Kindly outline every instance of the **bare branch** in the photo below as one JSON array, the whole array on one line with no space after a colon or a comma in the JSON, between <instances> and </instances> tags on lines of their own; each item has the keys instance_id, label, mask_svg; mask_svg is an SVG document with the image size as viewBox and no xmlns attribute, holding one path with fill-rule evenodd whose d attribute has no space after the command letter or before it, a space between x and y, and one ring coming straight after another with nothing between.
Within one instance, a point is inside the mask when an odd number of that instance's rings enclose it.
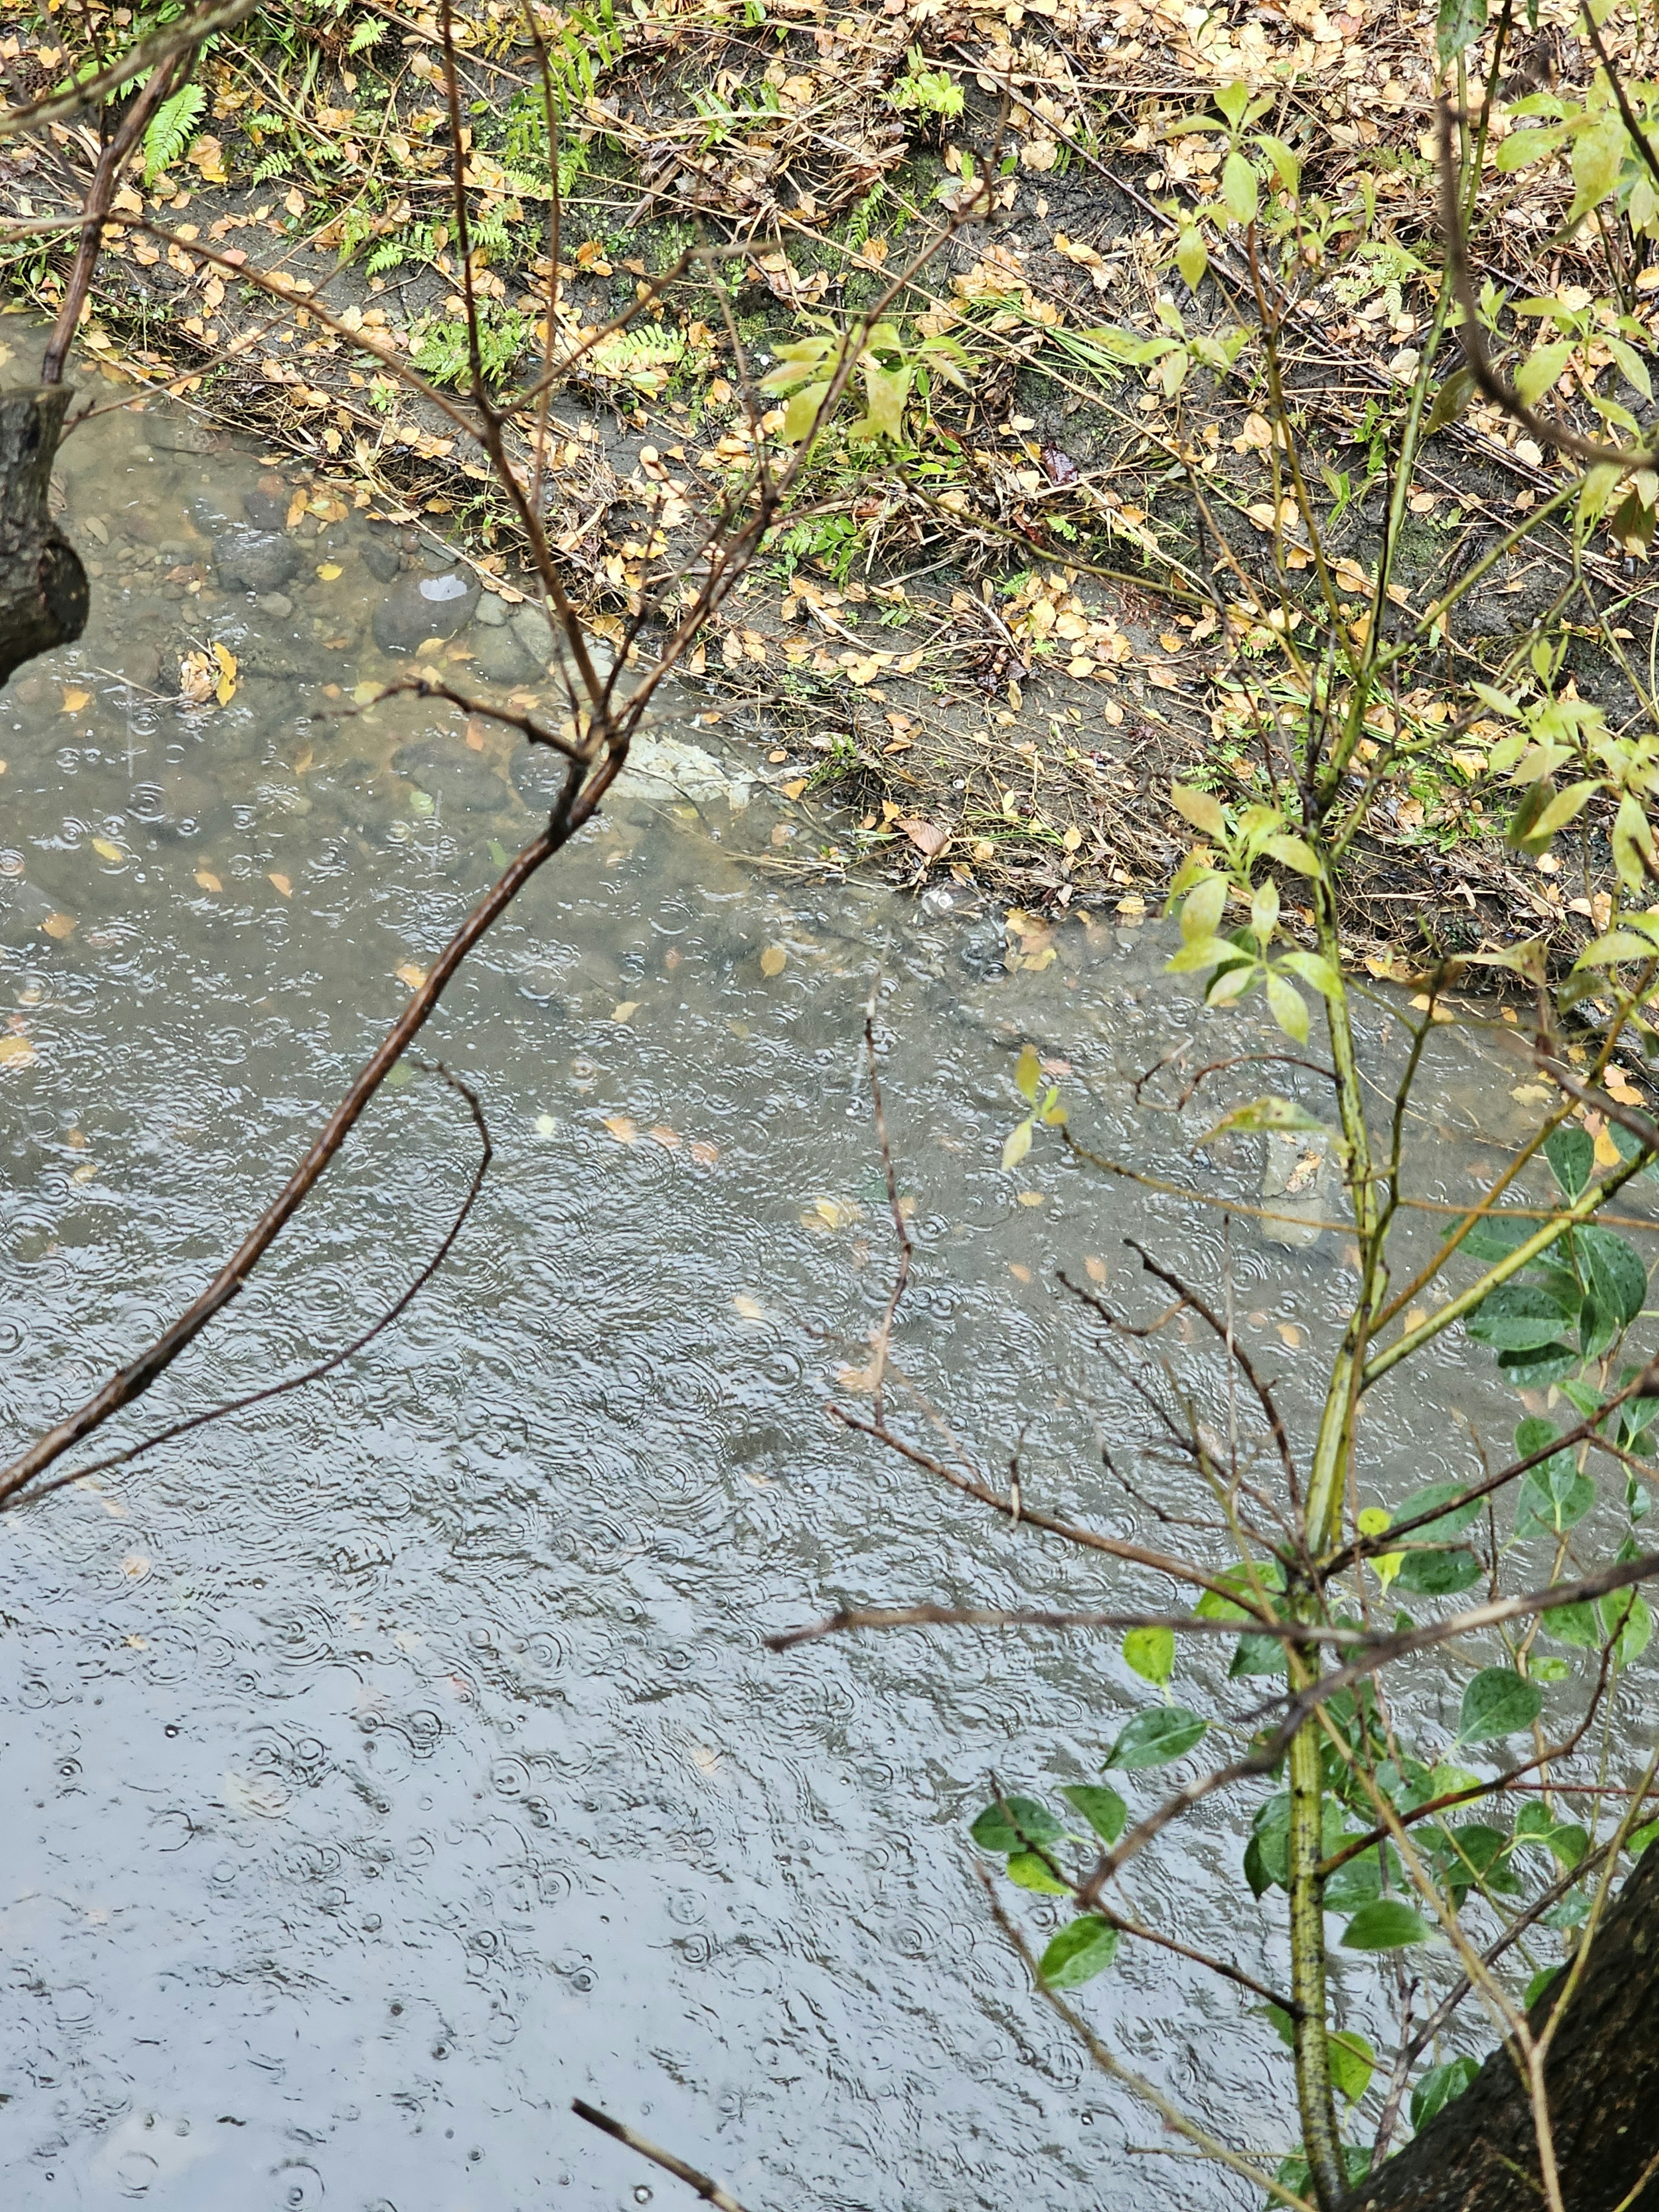
<instances>
[{"instance_id":1,"label":"bare branch","mask_svg":"<svg viewBox=\"0 0 1659 2212\"><path fill-rule=\"evenodd\" d=\"M690 2185L699 2197L714 2206L716 2212L744 2212L744 2208L720 2185L669 2151L653 2144L632 2130L578 2098L573 2099L571 2108L578 2117Z\"/></svg>"},{"instance_id":2,"label":"bare branch","mask_svg":"<svg viewBox=\"0 0 1659 2212\"><path fill-rule=\"evenodd\" d=\"M42 125L60 123L102 104L106 97L148 70L159 70L215 33L234 27L254 11L261 0L222 0L221 5L207 7L131 47L111 65L61 94L45 94L25 104L0 111L0 139Z\"/></svg>"}]
</instances>

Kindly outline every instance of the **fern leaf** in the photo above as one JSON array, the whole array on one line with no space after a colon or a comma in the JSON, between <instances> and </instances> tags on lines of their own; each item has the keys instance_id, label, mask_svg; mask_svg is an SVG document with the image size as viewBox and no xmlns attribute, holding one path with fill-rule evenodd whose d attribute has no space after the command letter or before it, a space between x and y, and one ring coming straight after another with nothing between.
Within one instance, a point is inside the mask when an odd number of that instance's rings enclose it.
<instances>
[{"instance_id":1,"label":"fern leaf","mask_svg":"<svg viewBox=\"0 0 1659 2212\"><path fill-rule=\"evenodd\" d=\"M206 107L206 93L199 84L191 83L161 104L144 132L144 180L147 185L185 150L193 136L195 125Z\"/></svg>"}]
</instances>

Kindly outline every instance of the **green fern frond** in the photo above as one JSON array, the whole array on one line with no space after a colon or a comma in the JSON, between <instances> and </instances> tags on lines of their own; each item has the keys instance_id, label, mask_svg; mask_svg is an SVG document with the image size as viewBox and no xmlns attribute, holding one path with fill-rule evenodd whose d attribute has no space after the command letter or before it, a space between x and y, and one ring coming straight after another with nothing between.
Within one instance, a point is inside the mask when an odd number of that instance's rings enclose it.
<instances>
[{"instance_id":1,"label":"green fern frond","mask_svg":"<svg viewBox=\"0 0 1659 2212\"><path fill-rule=\"evenodd\" d=\"M874 231L877 218L885 198L884 184L878 179L853 211L848 224L847 242L854 252L861 252Z\"/></svg>"},{"instance_id":2,"label":"green fern frond","mask_svg":"<svg viewBox=\"0 0 1659 2212\"><path fill-rule=\"evenodd\" d=\"M147 185L173 162L188 146L206 106L206 93L199 84L190 83L162 103L144 132L144 180Z\"/></svg>"}]
</instances>

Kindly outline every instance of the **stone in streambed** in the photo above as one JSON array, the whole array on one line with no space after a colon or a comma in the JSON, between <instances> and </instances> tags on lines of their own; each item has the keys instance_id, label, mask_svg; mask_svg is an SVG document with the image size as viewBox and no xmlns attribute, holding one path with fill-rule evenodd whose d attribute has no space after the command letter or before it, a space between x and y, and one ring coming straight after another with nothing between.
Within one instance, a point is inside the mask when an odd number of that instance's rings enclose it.
<instances>
[{"instance_id":1,"label":"stone in streambed","mask_svg":"<svg viewBox=\"0 0 1659 2212\"><path fill-rule=\"evenodd\" d=\"M494 812L508 803L509 793L504 782L489 764L454 737L434 735L408 743L393 753L392 765L397 773L449 807L468 811Z\"/></svg>"},{"instance_id":2,"label":"stone in streambed","mask_svg":"<svg viewBox=\"0 0 1659 2212\"><path fill-rule=\"evenodd\" d=\"M487 682L500 685L520 684L540 676L541 667L528 658L510 629L490 628L479 630L473 654L472 665Z\"/></svg>"},{"instance_id":3,"label":"stone in streambed","mask_svg":"<svg viewBox=\"0 0 1659 2212\"><path fill-rule=\"evenodd\" d=\"M259 593L278 592L295 577L303 563L301 549L285 535L258 530L247 525L236 526L214 538L213 556L222 587Z\"/></svg>"},{"instance_id":4,"label":"stone in streambed","mask_svg":"<svg viewBox=\"0 0 1659 2212\"><path fill-rule=\"evenodd\" d=\"M471 618L480 593L477 583L453 570L438 575L410 571L399 579L376 610L373 620L374 638L382 652L396 659L413 653L425 639L453 637Z\"/></svg>"}]
</instances>

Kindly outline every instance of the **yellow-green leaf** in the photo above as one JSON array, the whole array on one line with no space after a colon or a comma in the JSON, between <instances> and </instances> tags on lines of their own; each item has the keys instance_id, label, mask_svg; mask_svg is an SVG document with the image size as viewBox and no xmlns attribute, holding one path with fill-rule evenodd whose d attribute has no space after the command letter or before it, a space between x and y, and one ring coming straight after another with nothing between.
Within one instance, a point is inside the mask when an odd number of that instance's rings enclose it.
<instances>
[{"instance_id":1,"label":"yellow-green leaf","mask_svg":"<svg viewBox=\"0 0 1659 2212\"><path fill-rule=\"evenodd\" d=\"M1240 223L1248 223L1255 219L1258 209L1259 191L1257 178L1249 161L1237 150L1229 155L1224 165L1221 192L1230 212Z\"/></svg>"},{"instance_id":2,"label":"yellow-green leaf","mask_svg":"<svg viewBox=\"0 0 1659 2212\"><path fill-rule=\"evenodd\" d=\"M1014 1079L1018 1089L1029 1102L1035 1104L1039 1085L1041 1072L1039 1059L1035 1048L1028 1042L1022 1049L1017 1063Z\"/></svg>"},{"instance_id":3,"label":"yellow-green leaf","mask_svg":"<svg viewBox=\"0 0 1659 2212\"><path fill-rule=\"evenodd\" d=\"M1033 1133L1033 1122L1030 1116L1016 1126L1005 1142L1002 1155L1002 1167L1005 1173L1010 1172L1024 1160L1030 1150Z\"/></svg>"},{"instance_id":4,"label":"yellow-green leaf","mask_svg":"<svg viewBox=\"0 0 1659 2212\"><path fill-rule=\"evenodd\" d=\"M782 434L787 441L799 443L811 430L830 386L827 381L804 386L792 397L786 411Z\"/></svg>"},{"instance_id":5,"label":"yellow-green leaf","mask_svg":"<svg viewBox=\"0 0 1659 2212\"><path fill-rule=\"evenodd\" d=\"M1571 360L1575 349L1571 341L1560 341L1538 346L1516 372L1514 382L1516 393L1524 404L1530 407L1555 384Z\"/></svg>"},{"instance_id":6,"label":"yellow-green leaf","mask_svg":"<svg viewBox=\"0 0 1659 2212\"><path fill-rule=\"evenodd\" d=\"M1188 787L1172 785L1170 796L1172 804L1185 819L1207 836L1218 840L1224 836L1225 824L1222 806L1213 794Z\"/></svg>"},{"instance_id":7,"label":"yellow-green leaf","mask_svg":"<svg viewBox=\"0 0 1659 2212\"><path fill-rule=\"evenodd\" d=\"M1296 1042L1304 1045L1308 1041L1310 1019L1307 1004L1299 993L1277 972L1270 969L1266 976L1266 992L1270 1010L1281 1030Z\"/></svg>"},{"instance_id":8,"label":"yellow-green leaf","mask_svg":"<svg viewBox=\"0 0 1659 2212\"><path fill-rule=\"evenodd\" d=\"M1195 290L1208 268L1208 256L1201 235L1194 225L1182 229L1176 251L1175 258L1178 271L1190 289Z\"/></svg>"}]
</instances>

